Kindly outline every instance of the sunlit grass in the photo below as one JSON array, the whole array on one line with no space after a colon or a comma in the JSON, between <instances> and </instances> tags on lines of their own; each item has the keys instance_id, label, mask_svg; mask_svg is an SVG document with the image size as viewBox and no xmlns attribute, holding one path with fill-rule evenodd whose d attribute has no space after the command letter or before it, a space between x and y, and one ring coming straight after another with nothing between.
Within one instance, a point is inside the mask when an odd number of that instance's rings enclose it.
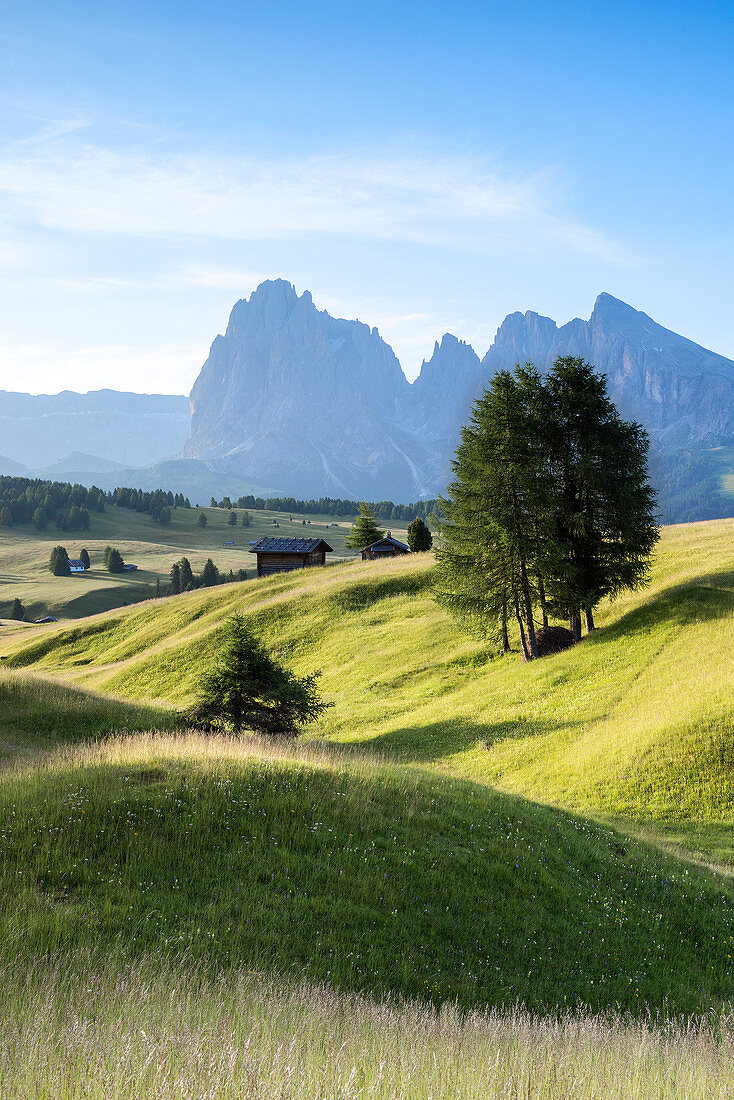
<instances>
[{"instance_id":1,"label":"sunlit grass","mask_svg":"<svg viewBox=\"0 0 734 1100\"><path fill-rule=\"evenodd\" d=\"M357 563L194 593L30 635L7 630L0 637L0 803L0 1095L4 1097L329 1097L692 1098L734 1095L731 1009L734 996L734 884L687 857L691 846L726 860L734 849L732 690L729 669L734 630L734 579L727 557L734 522L667 529L650 588L600 610L600 632L574 650L532 665L494 656L492 644L466 637L430 598L430 557L364 565ZM322 691L336 705L304 742L273 744L173 731L221 637L224 620L241 609L271 650L300 673L323 668ZM657 848L625 834L645 831Z\"/></svg>"},{"instance_id":2,"label":"sunlit grass","mask_svg":"<svg viewBox=\"0 0 734 1100\"><path fill-rule=\"evenodd\" d=\"M241 584L112 613L76 626L52 630L33 641L16 635L0 641L8 665L28 667L125 698L176 708L192 701L203 666L214 657L227 615L242 610L270 649L301 673L321 667L323 693L335 703L313 734L376 749L401 760L591 813L650 827L723 861L734 858L734 787L732 761L734 694L730 670L734 641L734 576L729 557L734 521L725 520L664 529L649 588L599 608L599 632L572 650L524 667L516 654L497 659L493 644L465 636L433 600L430 589L431 555L378 563L356 563Z\"/></svg>"},{"instance_id":3,"label":"sunlit grass","mask_svg":"<svg viewBox=\"0 0 734 1100\"><path fill-rule=\"evenodd\" d=\"M49 613L62 619L76 619L151 599L155 591L156 579L165 590L173 562L186 555L197 573L210 556L221 571L245 569L252 577L256 570L255 558L249 552L249 542L265 535L325 538L333 548L330 561L355 555L343 545L352 521L346 517L288 515L266 511L251 511L252 526L241 527L242 510L237 512L238 526L228 525L229 510L200 508L173 510L171 526L163 527L147 515L109 505L103 514L92 513L89 532L60 532L52 525L41 533L26 525L0 529L0 618L9 613L14 597L22 599L29 621ZM56 543L66 546L71 557L77 557L82 547L88 548L92 567L88 573L64 578L54 577L48 570L50 550ZM138 572L112 575L105 570L101 556L107 544L118 546L126 561L138 564ZM208 517L207 527L197 526L200 510ZM395 535L405 541L405 531L395 527Z\"/></svg>"}]
</instances>

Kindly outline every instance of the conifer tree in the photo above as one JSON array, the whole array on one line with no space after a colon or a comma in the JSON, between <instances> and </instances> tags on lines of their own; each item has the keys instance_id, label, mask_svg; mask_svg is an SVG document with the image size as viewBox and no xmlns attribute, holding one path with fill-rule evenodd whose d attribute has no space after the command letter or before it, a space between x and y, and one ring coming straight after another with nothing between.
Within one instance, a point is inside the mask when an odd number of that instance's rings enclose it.
<instances>
[{"instance_id":1,"label":"conifer tree","mask_svg":"<svg viewBox=\"0 0 734 1100\"><path fill-rule=\"evenodd\" d=\"M90 560L88 552L86 548L82 548L79 555L79 559L87 570L90 568Z\"/></svg>"},{"instance_id":2,"label":"conifer tree","mask_svg":"<svg viewBox=\"0 0 734 1100\"><path fill-rule=\"evenodd\" d=\"M17 596L14 600L9 617L11 620L22 621L25 617L25 612L26 610L21 601Z\"/></svg>"},{"instance_id":3,"label":"conifer tree","mask_svg":"<svg viewBox=\"0 0 734 1100\"><path fill-rule=\"evenodd\" d=\"M207 526L207 518L206 514L200 510L198 518L197 523L199 527L203 528Z\"/></svg>"},{"instance_id":4,"label":"conifer tree","mask_svg":"<svg viewBox=\"0 0 734 1100\"><path fill-rule=\"evenodd\" d=\"M431 549L433 542L433 537L428 527L421 517L417 517L408 525L407 532L407 537L408 545L412 552L424 552Z\"/></svg>"},{"instance_id":5,"label":"conifer tree","mask_svg":"<svg viewBox=\"0 0 734 1100\"><path fill-rule=\"evenodd\" d=\"M639 587L647 580L651 553L660 534L655 517L656 495L648 481L647 454L650 441L640 424L622 421L607 394L605 377L596 374L591 366L580 358L558 357L545 383L553 412L548 431L548 451L552 457L555 566L550 579L550 595L558 613L567 617L576 641L581 636L581 614L585 615L587 631L593 629L593 609L604 596Z\"/></svg>"},{"instance_id":6,"label":"conifer tree","mask_svg":"<svg viewBox=\"0 0 734 1100\"><path fill-rule=\"evenodd\" d=\"M202 584L206 587L216 586L219 582L219 572L217 568L214 564L211 558L208 558L204 566L202 573Z\"/></svg>"},{"instance_id":7,"label":"conifer tree","mask_svg":"<svg viewBox=\"0 0 734 1100\"><path fill-rule=\"evenodd\" d=\"M195 581L193 572L189 560L185 557L179 561L180 581L180 590L183 592L195 588Z\"/></svg>"},{"instance_id":8,"label":"conifer tree","mask_svg":"<svg viewBox=\"0 0 734 1100\"><path fill-rule=\"evenodd\" d=\"M437 549L437 598L461 616L501 637L503 650L508 649L507 619L514 613L525 658L537 657L536 620L547 626L549 610L568 619L575 641L580 637L582 610L589 630L593 628L593 609L602 597L644 584L658 532L654 511L656 497L647 480L647 435L639 425L621 420L606 393L606 381L581 359L559 358L545 381L531 364L496 373L462 432L454 463L455 479L445 500L441 500L441 544Z\"/></svg>"},{"instance_id":9,"label":"conifer tree","mask_svg":"<svg viewBox=\"0 0 734 1100\"><path fill-rule=\"evenodd\" d=\"M296 736L302 726L318 717L331 704L323 703L316 688L317 675L299 678L271 658L264 646L255 638L242 615L235 614L227 622L224 640L215 665L203 680L197 703L188 716L195 723L240 733L245 728L264 735Z\"/></svg>"},{"instance_id":10,"label":"conifer tree","mask_svg":"<svg viewBox=\"0 0 734 1100\"><path fill-rule=\"evenodd\" d=\"M115 548L110 548L107 558L107 569L110 574L121 574L124 570L124 561L120 552Z\"/></svg>"},{"instance_id":11,"label":"conifer tree","mask_svg":"<svg viewBox=\"0 0 734 1100\"><path fill-rule=\"evenodd\" d=\"M50 571L56 576L70 576L70 568L68 554L66 550L63 546L57 546L52 549L50 557L49 566Z\"/></svg>"},{"instance_id":12,"label":"conifer tree","mask_svg":"<svg viewBox=\"0 0 734 1100\"><path fill-rule=\"evenodd\" d=\"M361 549L372 544L382 538L385 532L377 526L377 517L372 507L367 502L360 502L359 507L359 515L352 527L345 541L345 545L354 549Z\"/></svg>"},{"instance_id":13,"label":"conifer tree","mask_svg":"<svg viewBox=\"0 0 734 1100\"><path fill-rule=\"evenodd\" d=\"M172 595L178 595L181 591L180 567L178 562L175 562L172 567L170 573L170 586Z\"/></svg>"}]
</instances>

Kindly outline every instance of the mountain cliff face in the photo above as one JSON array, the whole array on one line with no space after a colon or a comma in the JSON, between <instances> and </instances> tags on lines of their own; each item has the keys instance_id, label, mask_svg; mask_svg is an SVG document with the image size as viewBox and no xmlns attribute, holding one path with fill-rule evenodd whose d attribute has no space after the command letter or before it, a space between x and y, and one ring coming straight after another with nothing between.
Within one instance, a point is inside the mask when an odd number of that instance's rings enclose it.
<instances>
[{"instance_id":1,"label":"mountain cliff face","mask_svg":"<svg viewBox=\"0 0 734 1100\"><path fill-rule=\"evenodd\" d=\"M204 460L213 469L299 496L325 495L406 501L442 491L450 478L451 458L472 404L496 370L529 360L546 372L558 355L581 356L607 375L610 394L624 416L641 421L652 434L657 453L673 453L677 448L709 446L734 441L734 363L672 332L608 294L600 294L589 321L575 319L562 326L533 312L510 314L500 326L494 342L481 362L471 346L446 333L414 383L409 385L394 354L377 332L360 322L335 319L315 307L308 291L299 297L289 282L264 282L248 299L235 304L225 335L216 338L191 395L192 432L183 452L186 457Z\"/></svg>"},{"instance_id":2,"label":"mountain cliff face","mask_svg":"<svg viewBox=\"0 0 734 1100\"><path fill-rule=\"evenodd\" d=\"M191 394L191 433L183 455L215 463L220 470L279 487L294 495L318 493L374 499L388 489L398 497L431 492L426 473L431 455L421 441L401 424L401 413L411 389L391 348L380 337L377 330L357 321L337 320L316 308L308 291L299 297L291 284L280 280L265 282L246 300L239 301L233 308L225 335L216 338Z\"/></svg>"},{"instance_id":3,"label":"mountain cliff face","mask_svg":"<svg viewBox=\"0 0 734 1100\"><path fill-rule=\"evenodd\" d=\"M0 391L0 449L5 458L32 468L46 467L74 454L83 453L88 469L90 461L101 469L109 468L109 463L131 466L143 466L178 453L189 433L189 416L186 397L125 393L109 390L101 390L82 394L67 391L54 395L33 395ZM95 459L106 460L95 464Z\"/></svg>"}]
</instances>

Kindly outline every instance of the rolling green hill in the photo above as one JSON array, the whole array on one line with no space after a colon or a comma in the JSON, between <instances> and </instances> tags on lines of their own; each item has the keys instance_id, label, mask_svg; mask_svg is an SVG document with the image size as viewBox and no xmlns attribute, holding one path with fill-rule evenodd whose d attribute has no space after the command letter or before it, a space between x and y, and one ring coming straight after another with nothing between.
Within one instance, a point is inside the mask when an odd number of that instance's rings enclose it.
<instances>
[{"instance_id":1,"label":"rolling green hill","mask_svg":"<svg viewBox=\"0 0 734 1100\"><path fill-rule=\"evenodd\" d=\"M462 633L431 599L431 555L373 563L354 562L202 590L44 627L4 627L0 636L0 1083L4 1095L104 1096L112 1080L122 1098L203 1094L204 1080L227 1097L278 1086L282 1095L358 1095L360 1086L376 1097L529 1095L534 1081L548 1097L724 1095L734 1080L730 1051L734 979L734 884L721 862L734 863L730 658L734 628L734 576L728 558L734 520L665 529L649 588L599 610L600 630L573 650L528 665ZM335 704L305 739L284 745L186 732L179 716L218 646L227 616L242 610L271 650L300 673L322 668L322 693ZM352 1071L337 1068L329 1094L320 1067L332 1061L348 1021L359 1030ZM225 1022L224 1011L238 1015L237 1040ZM709 868L692 851L709 852Z\"/></svg>"},{"instance_id":2,"label":"rolling green hill","mask_svg":"<svg viewBox=\"0 0 734 1100\"><path fill-rule=\"evenodd\" d=\"M388 753L391 757L582 812L638 822L694 848L730 860L734 851L734 809L731 656L734 639L734 579L728 551L734 520L665 528L649 588L599 609L599 630L575 649L524 667L515 655L496 659L492 646L464 636L430 596L430 555L366 564L360 562L197 592L92 618L80 624L45 628L29 641L26 634L8 635L0 644L7 667L30 669L137 702L173 707L191 702L201 670L216 651L225 617L242 609L271 649L301 672L323 669L322 690L335 704L315 732L322 737Z\"/></svg>"},{"instance_id":3,"label":"rolling green hill","mask_svg":"<svg viewBox=\"0 0 734 1100\"><path fill-rule=\"evenodd\" d=\"M85 954L101 961L141 959L150 954L214 968L252 967L349 991L510 1008L518 1002L540 1013L584 1005L598 1011L618 1006L635 1013L652 1004L675 1013L718 1012L734 991L734 891L702 872L605 827L473 784L412 771L342 749L293 749L193 735L124 736L102 745L63 751L5 775L0 783L3 856L0 871L0 969L22 952L26 956Z\"/></svg>"}]
</instances>

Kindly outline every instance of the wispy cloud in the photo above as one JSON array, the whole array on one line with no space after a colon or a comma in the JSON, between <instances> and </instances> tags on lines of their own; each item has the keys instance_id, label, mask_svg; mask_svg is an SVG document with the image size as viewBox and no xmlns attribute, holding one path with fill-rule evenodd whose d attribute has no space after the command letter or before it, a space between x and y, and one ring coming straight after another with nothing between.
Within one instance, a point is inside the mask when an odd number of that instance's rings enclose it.
<instances>
[{"instance_id":1,"label":"wispy cloud","mask_svg":"<svg viewBox=\"0 0 734 1100\"><path fill-rule=\"evenodd\" d=\"M75 119L30 143L15 143L0 156L0 191L20 219L30 218L43 227L76 233L257 239L314 234L359 237L492 252L519 249L533 253L557 250L615 260L621 250L600 231L564 213L565 198L551 171L522 176L502 173L480 159L423 153L374 156L358 154L274 160L223 156L215 153L175 154L156 149L120 150L82 142Z\"/></svg>"},{"instance_id":2,"label":"wispy cloud","mask_svg":"<svg viewBox=\"0 0 734 1100\"><path fill-rule=\"evenodd\" d=\"M249 293L265 280L272 277L272 273L255 273L248 271L233 269L211 267L201 267L190 265L171 275L167 282L175 284L212 289L230 290L241 295Z\"/></svg>"}]
</instances>

